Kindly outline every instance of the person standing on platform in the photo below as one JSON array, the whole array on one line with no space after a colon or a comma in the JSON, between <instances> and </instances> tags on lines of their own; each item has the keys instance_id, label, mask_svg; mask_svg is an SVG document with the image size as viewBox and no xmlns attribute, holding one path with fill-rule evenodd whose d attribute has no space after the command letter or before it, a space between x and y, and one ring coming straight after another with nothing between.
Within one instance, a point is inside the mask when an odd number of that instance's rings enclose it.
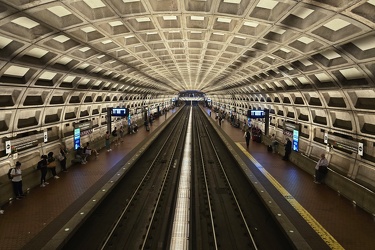
<instances>
[{"instance_id":1,"label":"person standing on platform","mask_svg":"<svg viewBox=\"0 0 375 250\"><path fill-rule=\"evenodd\" d=\"M290 160L289 159L289 155L291 154L292 147L292 144L289 138L286 139L285 148L285 154L283 158L282 159L286 161Z\"/></svg>"},{"instance_id":2,"label":"person standing on platform","mask_svg":"<svg viewBox=\"0 0 375 250\"><path fill-rule=\"evenodd\" d=\"M321 158L320 159L317 163L315 167L315 178L314 183L319 184L320 184L323 182L326 175L328 171L328 164L329 164L327 159L325 157L325 153L321 154Z\"/></svg>"},{"instance_id":3,"label":"person standing on platform","mask_svg":"<svg viewBox=\"0 0 375 250\"><path fill-rule=\"evenodd\" d=\"M119 130L120 136L120 143L122 143L124 138L124 129L122 125Z\"/></svg>"},{"instance_id":4,"label":"person standing on platform","mask_svg":"<svg viewBox=\"0 0 375 250\"><path fill-rule=\"evenodd\" d=\"M147 118L144 122L144 123L146 130L146 131L150 131L149 124L147 120Z\"/></svg>"},{"instance_id":5,"label":"person standing on platform","mask_svg":"<svg viewBox=\"0 0 375 250\"><path fill-rule=\"evenodd\" d=\"M54 179L59 179L58 175L57 177L56 168L56 161L53 155L55 154L53 152L49 152L48 154L47 163L48 161L47 166L50 169Z\"/></svg>"},{"instance_id":6,"label":"person standing on platform","mask_svg":"<svg viewBox=\"0 0 375 250\"><path fill-rule=\"evenodd\" d=\"M12 181L14 193L17 200L18 200L24 197L24 194L22 188L22 178L21 163L18 161L17 161L15 166L16 167L11 170Z\"/></svg>"},{"instance_id":7,"label":"person standing on platform","mask_svg":"<svg viewBox=\"0 0 375 250\"><path fill-rule=\"evenodd\" d=\"M153 120L153 116L154 115L150 114L149 119L149 125L152 126Z\"/></svg>"},{"instance_id":8,"label":"person standing on platform","mask_svg":"<svg viewBox=\"0 0 375 250\"><path fill-rule=\"evenodd\" d=\"M118 136L117 132L117 128L116 126L112 132L112 136L114 137L113 141L114 141L116 147L118 144L118 137L116 136Z\"/></svg>"},{"instance_id":9,"label":"person standing on platform","mask_svg":"<svg viewBox=\"0 0 375 250\"><path fill-rule=\"evenodd\" d=\"M108 152L112 151L110 147L110 134L108 130L105 135L105 144L107 151Z\"/></svg>"},{"instance_id":10,"label":"person standing on platform","mask_svg":"<svg viewBox=\"0 0 375 250\"><path fill-rule=\"evenodd\" d=\"M47 155L42 155L41 158L42 159L38 162L37 169L41 171L41 187L44 187L50 183L46 182L47 168Z\"/></svg>"},{"instance_id":11,"label":"person standing on platform","mask_svg":"<svg viewBox=\"0 0 375 250\"><path fill-rule=\"evenodd\" d=\"M58 158L59 162L60 160L60 165L63 172L67 172L66 163L67 156L67 152L64 146L62 145L61 144L59 153Z\"/></svg>"},{"instance_id":12,"label":"person standing on platform","mask_svg":"<svg viewBox=\"0 0 375 250\"><path fill-rule=\"evenodd\" d=\"M274 134L272 134L271 138L271 142L272 152L275 153L276 153L276 151L278 143L276 139L276 135Z\"/></svg>"},{"instance_id":13,"label":"person standing on platform","mask_svg":"<svg viewBox=\"0 0 375 250\"><path fill-rule=\"evenodd\" d=\"M250 138L251 138L250 129L247 129L244 134L244 136L246 143L246 147L249 148Z\"/></svg>"},{"instance_id":14,"label":"person standing on platform","mask_svg":"<svg viewBox=\"0 0 375 250\"><path fill-rule=\"evenodd\" d=\"M219 125L221 128L222 119L221 115L219 118Z\"/></svg>"}]
</instances>

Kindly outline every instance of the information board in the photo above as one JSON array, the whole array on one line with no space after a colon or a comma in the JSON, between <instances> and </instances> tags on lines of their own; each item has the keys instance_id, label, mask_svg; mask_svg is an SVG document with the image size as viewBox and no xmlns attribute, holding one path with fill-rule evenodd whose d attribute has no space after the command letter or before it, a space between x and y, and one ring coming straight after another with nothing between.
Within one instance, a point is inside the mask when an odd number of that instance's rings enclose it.
<instances>
[{"instance_id":1,"label":"information board","mask_svg":"<svg viewBox=\"0 0 375 250\"><path fill-rule=\"evenodd\" d=\"M248 110L247 115L247 117L255 119L258 118L265 118L265 111L263 110Z\"/></svg>"},{"instance_id":2,"label":"information board","mask_svg":"<svg viewBox=\"0 0 375 250\"><path fill-rule=\"evenodd\" d=\"M127 108L112 108L111 112L111 116L120 116L124 117L128 115L128 113L129 113Z\"/></svg>"}]
</instances>

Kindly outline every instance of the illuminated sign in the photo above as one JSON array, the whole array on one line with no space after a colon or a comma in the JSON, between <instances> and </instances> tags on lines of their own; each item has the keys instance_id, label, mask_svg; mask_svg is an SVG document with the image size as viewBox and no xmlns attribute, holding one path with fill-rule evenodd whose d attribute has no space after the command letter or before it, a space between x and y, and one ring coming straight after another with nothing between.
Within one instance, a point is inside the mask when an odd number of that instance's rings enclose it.
<instances>
[{"instance_id":1,"label":"illuminated sign","mask_svg":"<svg viewBox=\"0 0 375 250\"><path fill-rule=\"evenodd\" d=\"M283 125L283 134L289 137L292 137L295 130L300 131L300 124L298 124L290 122L284 122Z\"/></svg>"},{"instance_id":2,"label":"illuminated sign","mask_svg":"<svg viewBox=\"0 0 375 250\"><path fill-rule=\"evenodd\" d=\"M80 141L81 136L80 132L80 128L76 128L75 130L74 128L74 149L76 150L81 146Z\"/></svg>"},{"instance_id":3,"label":"illuminated sign","mask_svg":"<svg viewBox=\"0 0 375 250\"><path fill-rule=\"evenodd\" d=\"M292 147L294 151L299 151L299 131L297 130L293 130L293 136Z\"/></svg>"},{"instance_id":4,"label":"illuminated sign","mask_svg":"<svg viewBox=\"0 0 375 250\"><path fill-rule=\"evenodd\" d=\"M111 116L123 116L123 117L128 115L128 109L126 108L112 108L111 112Z\"/></svg>"},{"instance_id":5,"label":"illuminated sign","mask_svg":"<svg viewBox=\"0 0 375 250\"><path fill-rule=\"evenodd\" d=\"M263 110L248 110L247 117L254 118L265 118L265 111Z\"/></svg>"}]
</instances>

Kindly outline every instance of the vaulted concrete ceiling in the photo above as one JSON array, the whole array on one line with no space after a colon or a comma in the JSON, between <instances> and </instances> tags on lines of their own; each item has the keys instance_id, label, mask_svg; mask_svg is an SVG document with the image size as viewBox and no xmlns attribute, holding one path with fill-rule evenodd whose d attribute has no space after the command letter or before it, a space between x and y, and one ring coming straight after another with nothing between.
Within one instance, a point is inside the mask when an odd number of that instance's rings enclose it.
<instances>
[{"instance_id":1,"label":"vaulted concrete ceiling","mask_svg":"<svg viewBox=\"0 0 375 250\"><path fill-rule=\"evenodd\" d=\"M281 0L121 0L0 0L0 82L43 86L43 82L51 82L55 85L91 86L88 89L113 89L137 93L172 94L182 90L200 90L210 94L229 94L283 91L291 89L330 89L374 87L375 32L375 0L360 1L340 0L301 1ZM359 96L374 96L373 92L369 93L362 91Z\"/></svg>"}]
</instances>

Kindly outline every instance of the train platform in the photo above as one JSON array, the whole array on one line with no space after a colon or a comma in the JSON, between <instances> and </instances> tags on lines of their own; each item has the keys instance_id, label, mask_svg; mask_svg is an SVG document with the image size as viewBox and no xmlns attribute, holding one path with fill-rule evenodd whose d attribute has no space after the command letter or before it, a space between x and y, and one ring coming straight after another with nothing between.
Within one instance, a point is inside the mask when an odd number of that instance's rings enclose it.
<instances>
[{"instance_id":1,"label":"train platform","mask_svg":"<svg viewBox=\"0 0 375 250\"><path fill-rule=\"evenodd\" d=\"M336 191L323 184L315 184L312 176L290 162L282 160L282 155L272 153L268 151L266 145L251 140L247 149L243 129L233 127L228 121L222 122L221 127L216 119L213 111L211 117L219 128L235 142L239 148L246 156L272 184L285 198L313 229L327 244L332 249L347 249L354 250L375 249L375 221L373 215L356 206L350 201L344 197L340 196ZM206 109L205 110L210 118L210 110Z\"/></svg>"},{"instance_id":2,"label":"train platform","mask_svg":"<svg viewBox=\"0 0 375 250\"><path fill-rule=\"evenodd\" d=\"M137 153L139 148L148 141L163 123L171 117L178 109L176 108L157 118L150 127L150 131L146 131L145 127L141 126L136 134L129 134L124 137L124 142L116 146L112 144L111 147L112 151L108 152L104 147L100 150L97 158L90 156L87 163L83 165L77 164L70 167L67 172L62 172L58 173L59 179L48 179L49 185L43 188L41 187L32 188L25 198L19 200L15 200L11 203L3 207L5 212L0 217L0 250L27 249L27 250L40 249L53 249L46 246L52 237L95 195L135 153ZM49 172L46 177L50 176Z\"/></svg>"},{"instance_id":3,"label":"train platform","mask_svg":"<svg viewBox=\"0 0 375 250\"><path fill-rule=\"evenodd\" d=\"M39 187L31 189L29 194L21 200L17 200L4 207L5 213L0 216L0 249L49 249L46 245L57 232L94 196L111 178L138 150L172 115L177 110L173 110L155 120L149 132L142 126L136 134L126 135L124 142L116 146L112 145L112 151L108 152L104 149L100 151L98 158L91 158L86 165L74 165L65 173L59 173L60 179L50 179L50 184L44 188ZM289 201L293 202L294 207L316 232L323 238L334 244L329 246L333 249L374 249L375 243L375 222L373 216L352 204L349 200L338 195L335 191L324 185L318 185L313 182L313 177L290 162L282 160L280 155L269 153L265 145L252 141L248 149L246 148L243 130L233 127L226 121L216 127L230 137L251 163L258 167L262 173L270 179L272 184L276 186L280 192L287 195Z\"/></svg>"}]
</instances>

